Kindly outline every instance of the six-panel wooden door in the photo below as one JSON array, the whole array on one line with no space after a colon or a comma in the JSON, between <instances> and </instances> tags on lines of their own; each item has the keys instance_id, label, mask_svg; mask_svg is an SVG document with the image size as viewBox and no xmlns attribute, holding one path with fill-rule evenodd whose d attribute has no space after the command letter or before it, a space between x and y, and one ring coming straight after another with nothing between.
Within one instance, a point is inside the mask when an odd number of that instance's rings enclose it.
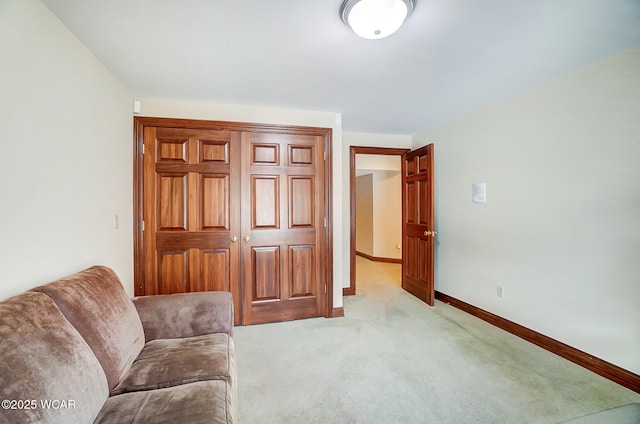
<instances>
[{"instance_id":1,"label":"six-panel wooden door","mask_svg":"<svg viewBox=\"0 0 640 424\"><path fill-rule=\"evenodd\" d=\"M237 131L220 129L156 126L144 126L143 131L142 189L143 231L137 260L143 262L143 271L135 274L144 281L136 287L136 295L147 295L216 290L230 291L234 298L236 324L250 324L322 316L327 308L327 259L325 191L325 137L321 135L265 131Z\"/></svg>"},{"instance_id":2,"label":"six-panel wooden door","mask_svg":"<svg viewBox=\"0 0 640 424\"><path fill-rule=\"evenodd\" d=\"M233 235L240 233L240 205L238 197L233 195L239 191L239 157L238 133L227 131L154 127L146 127L144 134L144 265L145 274L144 294L148 295L217 290L240 292L238 269L239 257L239 245L232 242ZM240 311L240 299L235 299L235 309Z\"/></svg>"},{"instance_id":3,"label":"six-panel wooden door","mask_svg":"<svg viewBox=\"0 0 640 424\"><path fill-rule=\"evenodd\" d=\"M245 132L241 134L242 158L242 227L243 323L269 322L319 316L324 302L325 286L321 271L324 260L324 245L322 235L324 224L324 210L323 138L318 136Z\"/></svg>"},{"instance_id":4,"label":"six-panel wooden door","mask_svg":"<svg viewBox=\"0 0 640 424\"><path fill-rule=\"evenodd\" d=\"M403 155L402 170L403 198L403 240L404 244L402 268L402 287L428 304L433 306L435 297L434 284L434 246L437 233L434 224L434 191L433 168L434 158L433 143Z\"/></svg>"}]
</instances>

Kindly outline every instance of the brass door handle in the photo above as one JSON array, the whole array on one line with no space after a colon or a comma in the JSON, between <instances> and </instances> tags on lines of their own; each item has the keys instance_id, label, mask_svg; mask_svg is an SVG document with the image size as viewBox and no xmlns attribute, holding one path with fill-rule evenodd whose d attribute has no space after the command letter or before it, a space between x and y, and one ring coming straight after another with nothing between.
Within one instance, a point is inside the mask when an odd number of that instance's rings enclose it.
<instances>
[{"instance_id":1,"label":"brass door handle","mask_svg":"<svg viewBox=\"0 0 640 424\"><path fill-rule=\"evenodd\" d=\"M245 243L246 243L250 241L250 236L246 235L248 236L244 236L243 239Z\"/></svg>"},{"instance_id":2,"label":"brass door handle","mask_svg":"<svg viewBox=\"0 0 640 424\"><path fill-rule=\"evenodd\" d=\"M437 235L437 231L433 230L435 231L424 231L424 236L430 237L428 236L436 237Z\"/></svg>"},{"instance_id":3,"label":"brass door handle","mask_svg":"<svg viewBox=\"0 0 640 424\"><path fill-rule=\"evenodd\" d=\"M427 237L432 235L432 232L430 231L424 231L424 236L428 236Z\"/></svg>"},{"instance_id":4,"label":"brass door handle","mask_svg":"<svg viewBox=\"0 0 640 424\"><path fill-rule=\"evenodd\" d=\"M231 237L230 241L233 243L237 242L238 238L237 236L232 236L234 237Z\"/></svg>"}]
</instances>

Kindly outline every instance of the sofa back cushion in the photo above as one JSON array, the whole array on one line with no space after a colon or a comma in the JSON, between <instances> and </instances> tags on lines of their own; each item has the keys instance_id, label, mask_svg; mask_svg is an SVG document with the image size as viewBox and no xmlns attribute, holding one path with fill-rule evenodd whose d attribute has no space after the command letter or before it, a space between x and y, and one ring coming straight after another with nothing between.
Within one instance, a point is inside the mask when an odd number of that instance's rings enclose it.
<instances>
[{"instance_id":1,"label":"sofa back cushion","mask_svg":"<svg viewBox=\"0 0 640 424\"><path fill-rule=\"evenodd\" d=\"M104 266L95 266L85 270L32 290L42 292L50 296L65 316L84 338L104 369L110 390L116 386L144 347L144 333L140 319L132 300L129 298L114 271Z\"/></svg>"},{"instance_id":2,"label":"sofa back cushion","mask_svg":"<svg viewBox=\"0 0 640 424\"><path fill-rule=\"evenodd\" d=\"M109 394L105 373L92 351L77 331L64 317L51 299L42 293L28 292L0 303L0 398L3 402L0 412L0 423L81 423L94 422Z\"/></svg>"}]
</instances>

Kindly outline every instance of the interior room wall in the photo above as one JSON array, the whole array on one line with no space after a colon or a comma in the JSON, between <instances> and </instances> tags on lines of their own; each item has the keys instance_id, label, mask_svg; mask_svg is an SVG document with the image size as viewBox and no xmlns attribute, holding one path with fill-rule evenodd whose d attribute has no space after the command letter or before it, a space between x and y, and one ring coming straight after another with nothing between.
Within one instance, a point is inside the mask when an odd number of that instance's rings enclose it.
<instances>
[{"instance_id":1,"label":"interior room wall","mask_svg":"<svg viewBox=\"0 0 640 424\"><path fill-rule=\"evenodd\" d=\"M374 199L373 197L374 225L373 256L382 258L399 259L402 257L401 250L396 247L402 244L402 183L400 171L375 171L373 174L373 183ZM400 162L400 157L396 156L392 158L397 160L399 168Z\"/></svg>"},{"instance_id":2,"label":"interior room wall","mask_svg":"<svg viewBox=\"0 0 640 424\"><path fill-rule=\"evenodd\" d=\"M372 203L373 235L371 252L365 252L372 256L382 258L401 259L403 251L396 246L402 246L402 200L401 157L397 155L356 154L356 172L369 172L372 176ZM359 222L356 218L356 238L359 238ZM357 191L357 202L361 192Z\"/></svg>"},{"instance_id":3,"label":"interior room wall","mask_svg":"<svg viewBox=\"0 0 640 424\"><path fill-rule=\"evenodd\" d=\"M0 300L95 264L111 266L120 277L129 294L133 295L132 232L132 98L126 90L104 67L39 0L5 0L0 3L0 81L0 121L3 164L0 168L2 203L0 211L0 268L2 272ZM119 229L114 229L114 216L119 216Z\"/></svg>"},{"instance_id":4,"label":"interior room wall","mask_svg":"<svg viewBox=\"0 0 640 424\"><path fill-rule=\"evenodd\" d=\"M141 115L145 116L178 118L258 123L281 125L293 125L332 128L333 204L333 259L334 269L333 276L334 282L333 307L342 307L342 289L344 283L342 270L344 266L343 237L344 230L342 216L343 180L343 141L341 121L341 115L333 112L314 111L255 106L246 106L149 98L137 98L141 103ZM348 184L345 188L348 194ZM346 160L349 161L347 153Z\"/></svg>"},{"instance_id":5,"label":"interior room wall","mask_svg":"<svg viewBox=\"0 0 640 424\"><path fill-rule=\"evenodd\" d=\"M356 154L356 170L368 170L391 171L395 171L399 172L401 168L401 161L400 156L396 155L372 154Z\"/></svg>"},{"instance_id":6,"label":"interior room wall","mask_svg":"<svg viewBox=\"0 0 640 424\"><path fill-rule=\"evenodd\" d=\"M640 175L640 46L631 50L575 72L438 128L414 136L414 148L432 141L435 145L437 247L436 252L436 290L477 306L636 373L640 371ZM471 203L471 184L481 182L487 183L487 203ZM504 297L497 297L497 285L504 287Z\"/></svg>"},{"instance_id":7,"label":"interior room wall","mask_svg":"<svg viewBox=\"0 0 640 424\"><path fill-rule=\"evenodd\" d=\"M373 205L374 198L373 187L373 175L371 173L357 177L356 186L356 251L364 253L373 256L374 252L373 246L374 244Z\"/></svg>"}]
</instances>

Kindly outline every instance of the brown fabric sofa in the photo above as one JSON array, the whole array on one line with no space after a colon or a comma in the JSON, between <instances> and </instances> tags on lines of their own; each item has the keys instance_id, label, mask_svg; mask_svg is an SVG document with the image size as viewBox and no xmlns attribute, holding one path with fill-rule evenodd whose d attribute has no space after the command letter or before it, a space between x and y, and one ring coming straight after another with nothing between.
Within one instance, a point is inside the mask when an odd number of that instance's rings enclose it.
<instances>
[{"instance_id":1,"label":"brown fabric sofa","mask_svg":"<svg viewBox=\"0 0 640 424\"><path fill-rule=\"evenodd\" d=\"M236 380L233 338L233 311L231 294L223 292L208 292L129 298L114 272L106 267L96 266L73 275L34 289L0 303L0 423L141 423L232 423L234 419Z\"/></svg>"}]
</instances>

